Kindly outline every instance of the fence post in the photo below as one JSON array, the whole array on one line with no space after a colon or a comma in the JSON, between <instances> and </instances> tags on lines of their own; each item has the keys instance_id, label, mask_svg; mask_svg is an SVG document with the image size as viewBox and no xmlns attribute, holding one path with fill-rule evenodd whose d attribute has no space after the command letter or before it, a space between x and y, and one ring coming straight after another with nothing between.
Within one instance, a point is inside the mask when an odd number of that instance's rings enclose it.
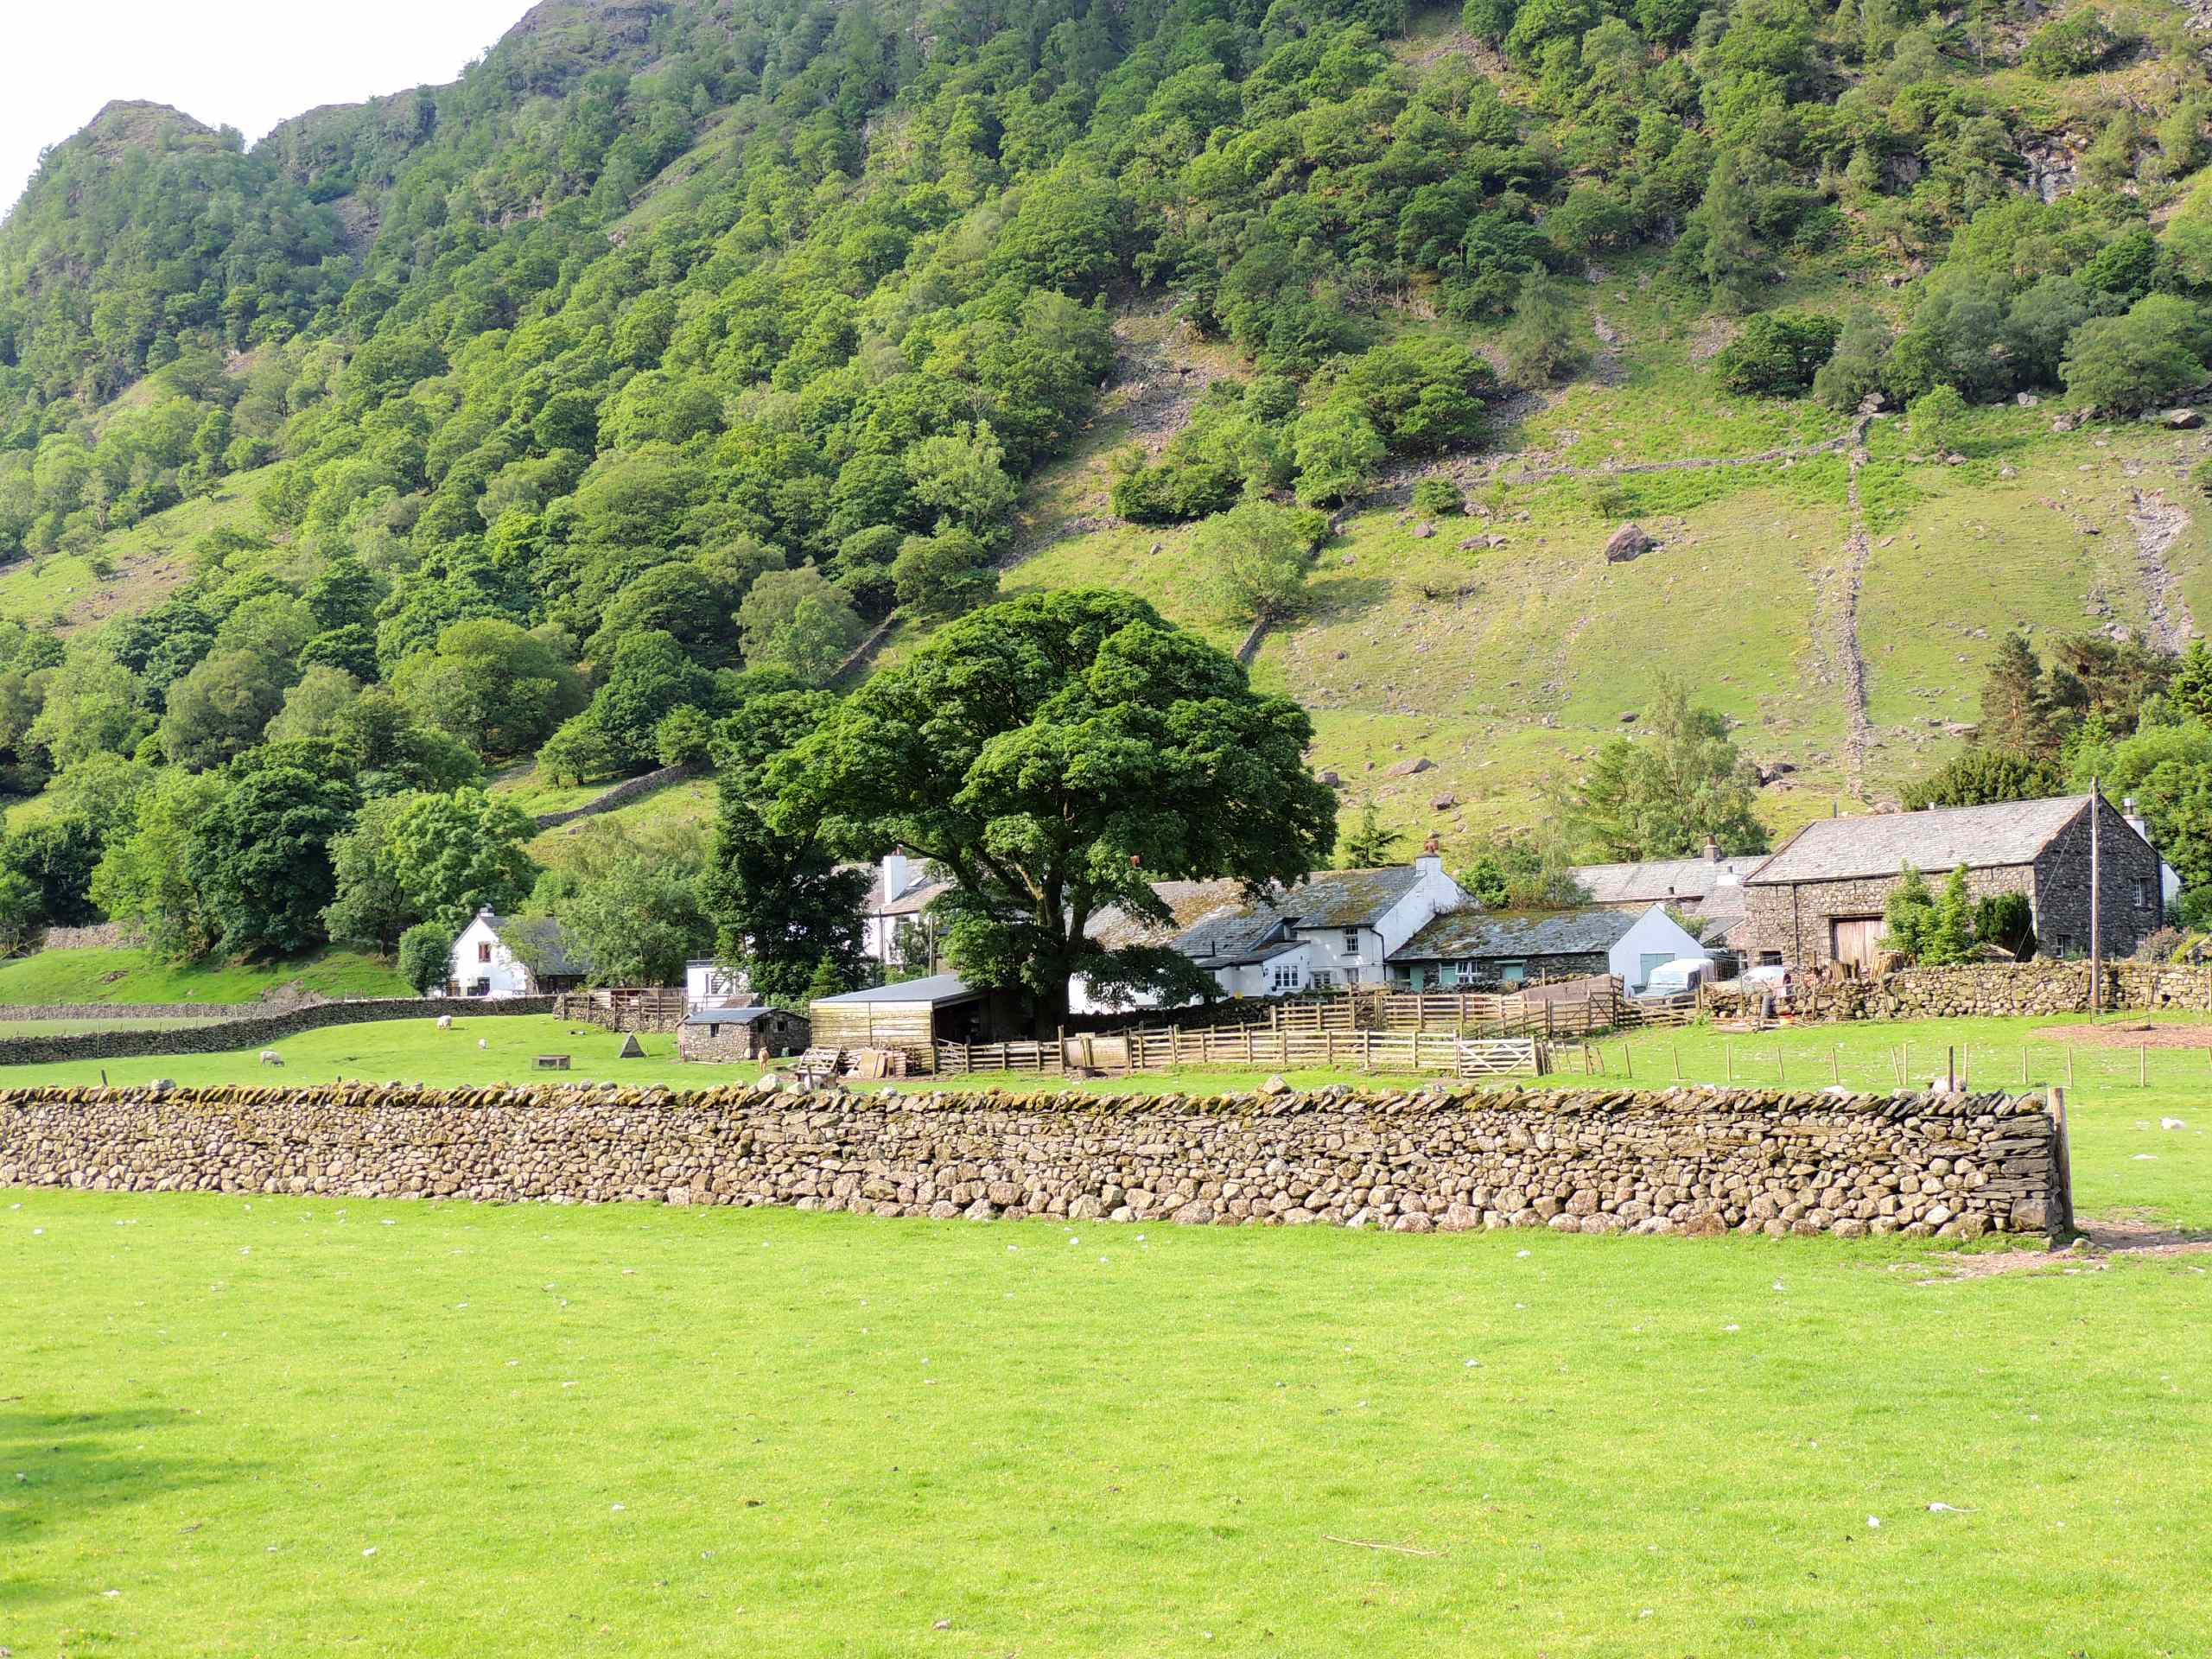
<instances>
[{"instance_id":1,"label":"fence post","mask_svg":"<svg viewBox=\"0 0 2212 1659\"><path fill-rule=\"evenodd\" d=\"M2075 1231L2070 1175L2070 1139L2064 1089L2054 1087L2047 1092L2053 1122L2053 1213L2050 1217L2053 1233L2069 1236Z\"/></svg>"}]
</instances>

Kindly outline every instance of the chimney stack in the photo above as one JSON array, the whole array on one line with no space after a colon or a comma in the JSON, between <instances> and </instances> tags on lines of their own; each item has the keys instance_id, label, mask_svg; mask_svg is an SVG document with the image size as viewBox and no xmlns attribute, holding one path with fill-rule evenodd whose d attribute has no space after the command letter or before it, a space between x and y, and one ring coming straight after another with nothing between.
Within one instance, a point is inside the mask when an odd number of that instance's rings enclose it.
<instances>
[{"instance_id":1,"label":"chimney stack","mask_svg":"<svg viewBox=\"0 0 2212 1659\"><path fill-rule=\"evenodd\" d=\"M904 893L909 884L909 861L904 846L896 848L884 856L881 865L882 902L887 906Z\"/></svg>"},{"instance_id":2,"label":"chimney stack","mask_svg":"<svg viewBox=\"0 0 2212 1659\"><path fill-rule=\"evenodd\" d=\"M1716 837L1709 833L1705 842L1703 855L1705 861L1709 863L1719 863L1720 857L1720 854Z\"/></svg>"}]
</instances>

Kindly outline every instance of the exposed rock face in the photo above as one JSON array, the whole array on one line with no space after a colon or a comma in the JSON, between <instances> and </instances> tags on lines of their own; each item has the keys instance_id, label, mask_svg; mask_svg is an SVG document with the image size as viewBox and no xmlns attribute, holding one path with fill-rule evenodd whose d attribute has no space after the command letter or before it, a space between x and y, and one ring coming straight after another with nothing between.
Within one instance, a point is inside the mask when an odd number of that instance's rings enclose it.
<instances>
[{"instance_id":1,"label":"exposed rock face","mask_svg":"<svg viewBox=\"0 0 2212 1659\"><path fill-rule=\"evenodd\" d=\"M2195 429L2203 425L2203 418L2201 411L2196 409L2183 407L2169 410L2160 417L2161 424L2170 429Z\"/></svg>"},{"instance_id":2,"label":"exposed rock face","mask_svg":"<svg viewBox=\"0 0 2212 1659\"><path fill-rule=\"evenodd\" d=\"M1383 776L1395 778L1413 776L1432 769L1433 764L1427 757L1414 757L1395 763L1384 769Z\"/></svg>"},{"instance_id":3,"label":"exposed rock face","mask_svg":"<svg viewBox=\"0 0 2212 1659\"><path fill-rule=\"evenodd\" d=\"M1954 1093L1882 1096L1701 1088L1507 1091L1450 1084L1409 1092L1266 1091L1206 1098L1063 1095L766 1095L737 1086L682 1096L664 1090L302 1088L294 1090L44 1089L0 1092L0 1183L123 1192L172 1191L790 1206L937 1218L1173 1220L1186 1224L1338 1224L1410 1232L1539 1225L1585 1233L1819 1232L1961 1236L2041 1230L2060 1221L2055 1128L2040 1099Z\"/></svg>"},{"instance_id":4,"label":"exposed rock face","mask_svg":"<svg viewBox=\"0 0 2212 1659\"><path fill-rule=\"evenodd\" d=\"M1625 562L1632 560L1654 549L1657 544L1650 536L1633 522L1619 526L1608 541L1605 549L1605 557L1609 562Z\"/></svg>"}]
</instances>

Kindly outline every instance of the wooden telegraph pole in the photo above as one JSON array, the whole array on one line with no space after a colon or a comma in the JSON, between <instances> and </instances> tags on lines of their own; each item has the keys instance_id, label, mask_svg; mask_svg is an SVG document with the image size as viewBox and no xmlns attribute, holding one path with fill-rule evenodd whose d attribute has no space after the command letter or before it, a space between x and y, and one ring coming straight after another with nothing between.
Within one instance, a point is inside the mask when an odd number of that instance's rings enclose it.
<instances>
[{"instance_id":1,"label":"wooden telegraph pole","mask_svg":"<svg viewBox=\"0 0 2212 1659\"><path fill-rule=\"evenodd\" d=\"M2100 831L2101 796L2098 780L2092 779L2089 803L2091 823L2090 846L2091 868L2090 877L2091 916L2089 925L2090 978L2089 1017L2093 1024L2101 1007L2101 870Z\"/></svg>"}]
</instances>

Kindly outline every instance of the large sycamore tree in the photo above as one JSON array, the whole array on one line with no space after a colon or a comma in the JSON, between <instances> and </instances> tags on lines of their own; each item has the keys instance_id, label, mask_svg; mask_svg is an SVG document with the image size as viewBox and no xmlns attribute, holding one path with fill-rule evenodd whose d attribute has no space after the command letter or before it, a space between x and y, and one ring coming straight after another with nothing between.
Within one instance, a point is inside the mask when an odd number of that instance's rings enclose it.
<instances>
[{"instance_id":1,"label":"large sycamore tree","mask_svg":"<svg viewBox=\"0 0 2212 1659\"><path fill-rule=\"evenodd\" d=\"M1125 593L1077 591L1029 594L973 613L946 627L912 658L875 675L778 763L775 817L795 827L820 822L853 854L873 856L898 845L938 865L954 887L938 903L948 960L971 983L1020 986L1041 1036L1065 1021L1071 975L1103 989L1200 989L1189 962L1164 948L1103 946L1086 929L1111 906L1161 923L1169 916L1152 890L1154 880L1235 877L1254 888L1301 879L1328 853L1335 839L1335 798L1305 765L1311 721L1294 702L1255 693L1242 664Z\"/></svg>"}]
</instances>

